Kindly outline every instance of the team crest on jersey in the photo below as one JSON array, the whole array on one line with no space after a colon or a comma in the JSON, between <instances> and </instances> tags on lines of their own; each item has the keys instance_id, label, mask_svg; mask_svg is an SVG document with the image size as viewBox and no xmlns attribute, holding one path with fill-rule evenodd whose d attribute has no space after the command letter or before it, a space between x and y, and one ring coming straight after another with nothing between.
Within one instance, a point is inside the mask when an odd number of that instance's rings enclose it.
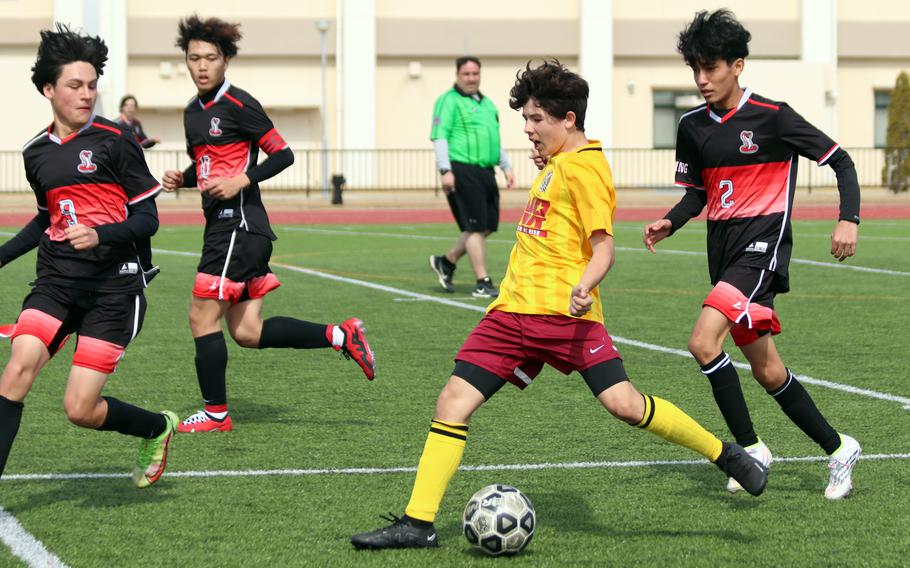
<instances>
[{"instance_id":1,"label":"team crest on jersey","mask_svg":"<svg viewBox=\"0 0 910 568\"><path fill-rule=\"evenodd\" d=\"M82 173L91 173L97 170L97 165L92 162L93 151L89 150L82 150L79 155L80 163L77 167L77 170Z\"/></svg>"},{"instance_id":2,"label":"team crest on jersey","mask_svg":"<svg viewBox=\"0 0 910 568\"><path fill-rule=\"evenodd\" d=\"M220 122L220 118L216 117L211 118L211 123L209 133L212 136L219 136L222 134L222 130L219 128Z\"/></svg>"},{"instance_id":3,"label":"team crest on jersey","mask_svg":"<svg viewBox=\"0 0 910 568\"><path fill-rule=\"evenodd\" d=\"M546 175L543 179L538 190L540 193L544 193L547 189L552 179L553 175L553 171L551 169Z\"/></svg>"},{"instance_id":4,"label":"team crest on jersey","mask_svg":"<svg viewBox=\"0 0 910 568\"><path fill-rule=\"evenodd\" d=\"M752 131L743 130L740 134L742 144L739 149L740 152L744 154L754 154L759 148L759 146L753 142L753 138L754 134Z\"/></svg>"}]
</instances>

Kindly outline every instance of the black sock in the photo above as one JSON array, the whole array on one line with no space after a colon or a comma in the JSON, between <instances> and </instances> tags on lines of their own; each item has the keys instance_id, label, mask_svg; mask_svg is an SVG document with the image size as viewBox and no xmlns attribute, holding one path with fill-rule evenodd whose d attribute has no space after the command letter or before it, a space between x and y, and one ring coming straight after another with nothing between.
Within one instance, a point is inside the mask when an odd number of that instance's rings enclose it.
<instances>
[{"instance_id":1,"label":"black sock","mask_svg":"<svg viewBox=\"0 0 910 568\"><path fill-rule=\"evenodd\" d=\"M787 369L788 377L784 384L776 390L768 392L781 407L785 414L807 435L821 447L829 456L840 446L840 438L838 434L823 417L809 394L791 371Z\"/></svg>"},{"instance_id":2,"label":"black sock","mask_svg":"<svg viewBox=\"0 0 910 568\"><path fill-rule=\"evenodd\" d=\"M223 333L219 331L195 339L196 352L195 361L198 382L205 405L227 405L225 376L228 358L227 348Z\"/></svg>"},{"instance_id":3,"label":"black sock","mask_svg":"<svg viewBox=\"0 0 910 568\"><path fill-rule=\"evenodd\" d=\"M478 284L485 283L492 285L492 279L489 277L483 277L485 278L480 278L476 280L477 285Z\"/></svg>"},{"instance_id":4,"label":"black sock","mask_svg":"<svg viewBox=\"0 0 910 568\"><path fill-rule=\"evenodd\" d=\"M456 264L452 262L448 259L446 255L441 255L442 261L444 265L447 270L451 271L455 270L456 266Z\"/></svg>"},{"instance_id":5,"label":"black sock","mask_svg":"<svg viewBox=\"0 0 910 568\"><path fill-rule=\"evenodd\" d=\"M264 320L259 342L259 349L272 348L287 348L304 349L332 347L331 343L327 337L327 325L314 323L288 317L277 316Z\"/></svg>"},{"instance_id":6,"label":"black sock","mask_svg":"<svg viewBox=\"0 0 910 568\"><path fill-rule=\"evenodd\" d=\"M148 411L112 397L102 397L108 403L108 412L103 423L98 429L104 431L114 431L124 434L144 438L154 438L164 432L167 427L167 421L162 414Z\"/></svg>"},{"instance_id":7,"label":"black sock","mask_svg":"<svg viewBox=\"0 0 910 568\"><path fill-rule=\"evenodd\" d=\"M0 478L2 476L11 448L13 442L17 434L21 420L24 406L23 402L13 401L8 399L0 395Z\"/></svg>"},{"instance_id":8,"label":"black sock","mask_svg":"<svg viewBox=\"0 0 910 568\"><path fill-rule=\"evenodd\" d=\"M163 414L148 411L111 397L102 397L108 403L108 412L103 424L98 429L104 431L115 431L123 434L147 439L154 438L162 434L167 427L167 422Z\"/></svg>"},{"instance_id":9,"label":"black sock","mask_svg":"<svg viewBox=\"0 0 910 568\"><path fill-rule=\"evenodd\" d=\"M752 445L758 441L744 397L738 375L727 354L721 351L721 354L706 365L701 366L702 372L710 381L716 403L737 443L744 447Z\"/></svg>"}]
</instances>

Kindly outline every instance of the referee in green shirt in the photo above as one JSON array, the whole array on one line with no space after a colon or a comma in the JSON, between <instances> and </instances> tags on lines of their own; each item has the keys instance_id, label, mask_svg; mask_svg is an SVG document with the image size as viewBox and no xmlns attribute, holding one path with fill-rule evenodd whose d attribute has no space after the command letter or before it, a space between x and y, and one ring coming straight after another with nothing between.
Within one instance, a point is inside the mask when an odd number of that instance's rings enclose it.
<instances>
[{"instance_id":1,"label":"referee in green shirt","mask_svg":"<svg viewBox=\"0 0 910 568\"><path fill-rule=\"evenodd\" d=\"M498 297L498 292L487 272L485 260L485 238L497 230L499 218L499 192L493 167L498 164L506 176L508 189L514 186L515 176L500 143L498 113L494 104L479 91L481 63L476 57L467 56L456 59L456 84L436 100L430 137L433 143L442 186L461 233L460 237L446 254L430 256L429 262L444 290L450 293L455 291L452 282L457 261L467 252L477 279L472 296L483 298Z\"/></svg>"}]
</instances>

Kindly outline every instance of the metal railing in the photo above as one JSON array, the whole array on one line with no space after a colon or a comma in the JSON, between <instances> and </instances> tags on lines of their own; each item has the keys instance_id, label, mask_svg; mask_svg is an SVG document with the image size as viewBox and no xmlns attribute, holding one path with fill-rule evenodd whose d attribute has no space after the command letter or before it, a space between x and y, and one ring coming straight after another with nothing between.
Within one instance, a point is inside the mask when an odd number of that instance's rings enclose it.
<instances>
[{"instance_id":1,"label":"metal railing","mask_svg":"<svg viewBox=\"0 0 910 568\"><path fill-rule=\"evenodd\" d=\"M423 190L436 188L438 184L433 148L416 149L368 150L330 150L326 152L329 174L343 174L347 180L346 191L385 190ZM606 151L617 188L672 188L675 163L674 149L632 149L616 148ZM262 188L267 191L292 191L320 194L323 188L322 171L323 152L318 149L294 150L295 163L279 175L263 183ZM849 152L856 165L861 187L881 187L886 149L877 148L850 148ZM0 194L28 192L29 188L24 176L22 154L17 151L0 151ZM151 149L145 153L152 174L159 177L168 169L183 169L190 163L185 151ZM800 158L798 188L836 187L834 171L826 167L820 168L806 158ZM528 187L538 172L528 158L529 149L507 150L519 187Z\"/></svg>"}]
</instances>

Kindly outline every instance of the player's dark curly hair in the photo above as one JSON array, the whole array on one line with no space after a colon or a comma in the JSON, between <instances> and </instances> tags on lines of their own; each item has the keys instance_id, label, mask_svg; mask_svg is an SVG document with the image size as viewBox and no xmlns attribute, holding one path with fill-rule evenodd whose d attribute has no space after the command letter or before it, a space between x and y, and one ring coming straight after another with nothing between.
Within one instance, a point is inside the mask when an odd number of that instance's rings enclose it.
<instances>
[{"instance_id":1,"label":"player's dark curly hair","mask_svg":"<svg viewBox=\"0 0 910 568\"><path fill-rule=\"evenodd\" d=\"M751 39L751 35L736 18L732 11L725 9L721 9L712 13L703 10L696 13L695 17L679 35L677 49L689 66L702 65L722 59L729 64L740 58L746 58L749 54L748 44Z\"/></svg>"},{"instance_id":2,"label":"player's dark curly hair","mask_svg":"<svg viewBox=\"0 0 910 568\"><path fill-rule=\"evenodd\" d=\"M243 38L239 23L230 23L215 17L211 17L203 20L196 14L179 21L176 45L186 54L191 40L199 40L217 45L225 58L232 58L238 53L238 42Z\"/></svg>"},{"instance_id":3,"label":"player's dark curly hair","mask_svg":"<svg viewBox=\"0 0 910 568\"><path fill-rule=\"evenodd\" d=\"M529 60L524 70L519 70L516 74L516 81L510 92L509 106L514 110L522 108L527 101L532 98L550 115L560 119L565 118L568 112L574 112L576 117L575 123L578 130L583 131L589 91L589 85L582 77L563 66L556 58L531 69Z\"/></svg>"},{"instance_id":4,"label":"player's dark curly hair","mask_svg":"<svg viewBox=\"0 0 910 568\"><path fill-rule=\"evenodd\" d=\"M63 66L73 62L82 61L91 64L94 68L99 78L103 73L103 69L107 60L108 49L101 37L81 35L71 30L66 24L57 23L55 27L56 31L43 29L40 33L41 40L38 49L36 61L31 69L32 73L31 80L39 92L43 94L43 89L46 84L54 85L61 75Z\"/></svg>"}]
</instances>

